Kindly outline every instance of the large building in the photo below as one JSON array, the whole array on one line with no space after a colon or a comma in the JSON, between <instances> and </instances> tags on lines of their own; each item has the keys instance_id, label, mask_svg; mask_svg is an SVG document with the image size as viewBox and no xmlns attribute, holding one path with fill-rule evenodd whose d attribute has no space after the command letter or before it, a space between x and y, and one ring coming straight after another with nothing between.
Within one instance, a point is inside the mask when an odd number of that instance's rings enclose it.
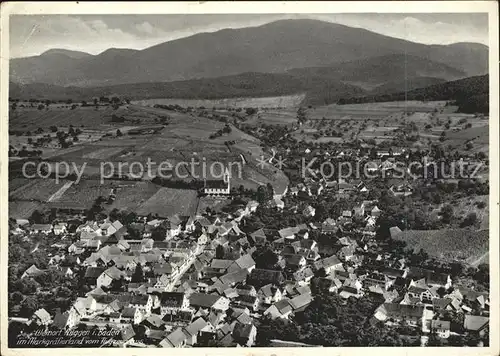
<instances>
[{"instance_id":1,"label":"large building","mask_svg":"<svg viewBox=\"0 0 500 356\"><path fill-rule=\"evenodd\" d=\"M204 193L208 195L226 195L230 194L230 172L226 167L222 180L205 180L204 185Z\"/></svg>"}]
</instances>

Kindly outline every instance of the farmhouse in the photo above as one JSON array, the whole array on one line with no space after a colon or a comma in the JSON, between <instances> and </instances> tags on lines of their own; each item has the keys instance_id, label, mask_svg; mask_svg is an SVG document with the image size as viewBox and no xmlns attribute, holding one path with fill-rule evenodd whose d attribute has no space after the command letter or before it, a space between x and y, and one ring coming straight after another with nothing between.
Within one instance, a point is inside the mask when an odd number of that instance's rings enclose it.
<instances>
[{"instance_id":1,"label":"farmhouse","mask_svg":"<svg viewBox=\"0 0 500 356\"><path fill-rule=\"evenodd\" d=\"M424 306L417 306L407 305L395 303L383 303L375 312L375 318L379 320L384 321L392 320L397 322L404 321L411 325L416 326L423 316Z\"/></svg>"},{"instance_id":2,"label":"farmhouse","mask_svg":"<svg viewBox=\"0 0 500 356\"><path fill-rule=\"evenodd\" d=\"M192 307L197 308L215 310L226 311L229 307L229 300L226 298L218 295L212 294L197 293L193 293L189 298L189 302Z\"/></svg>"}]
</instances>

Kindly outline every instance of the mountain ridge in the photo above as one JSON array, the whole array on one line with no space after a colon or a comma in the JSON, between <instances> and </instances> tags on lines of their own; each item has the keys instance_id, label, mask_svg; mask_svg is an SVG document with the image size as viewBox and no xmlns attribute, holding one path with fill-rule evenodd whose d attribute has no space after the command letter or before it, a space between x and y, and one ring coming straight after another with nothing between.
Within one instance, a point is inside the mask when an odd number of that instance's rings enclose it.
<instances>
[{"instance_id":1,"label":"mountain ridge","mask_svg":"<svg viewBox=\"0 0 500 356\"><path fill-rule=\"evenodd\" d=\"M457 46L441 45L426 45L386 36L367 30L323 21L302 19L298 20L280 20L259 26L202 33L158 44L142 50L122 49L107 50L97 55L89 55L82 58L58 58L54 61L43 56L11 59L11 81L22 83L43 83L67 86L101 86L147 82L165 82L235 75L246 72L283 73L290 69L329 65L385 55L406 53L444 64L464 72L464 76L487 73L487 49L477 45L461 44Z\"/></svg>"}]
</instances>

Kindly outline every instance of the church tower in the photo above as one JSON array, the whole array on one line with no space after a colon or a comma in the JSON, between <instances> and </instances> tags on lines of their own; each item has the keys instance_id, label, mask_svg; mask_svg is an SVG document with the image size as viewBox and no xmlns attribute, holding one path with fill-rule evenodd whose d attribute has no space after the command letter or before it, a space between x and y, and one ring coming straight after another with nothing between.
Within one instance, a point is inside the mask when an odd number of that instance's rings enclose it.
<instances>
[{"instance_id":1,"label":"church tower","mask_svg":"<svg viewBox=\"0 0 500 356\"><path fill-rule=\"evenodd\" d=\"M230 171L228 167L226 167L223 178L224 183L228 184L227 185L227 192L229 195L230 189L230 181L231 175Z\"/></svg>"}]
</instances>

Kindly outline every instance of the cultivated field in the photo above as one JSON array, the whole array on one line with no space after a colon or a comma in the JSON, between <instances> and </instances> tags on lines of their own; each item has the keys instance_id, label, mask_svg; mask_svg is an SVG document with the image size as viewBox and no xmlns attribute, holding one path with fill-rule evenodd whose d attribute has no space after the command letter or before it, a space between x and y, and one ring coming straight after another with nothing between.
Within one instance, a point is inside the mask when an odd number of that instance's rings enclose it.
<instances>
[{"instance_id":1,"label":"cultivated field","mask_svg":"<svg viewBox=\"0 0 500 356\"><path fill-rule=\"evenodd\" d=\"M40 127L46 131L51 126L62 127L66 128L72 125L76 128L98 129L103 131L116 130L116 128L122 127L132 126L131 123L152 124L157 120L168 117L165 112L157 113L147 111L139 107L131 105L126 105L120 107L116 110L109 106L100 107L96 110L93 106L84 107L78 106L73 109L62 107L49 106L48 110L27 107L9 111L9 130L33 131ZM124 118L124 122L111 122L113 114Z\"/></svg>"},{"instance_id":2,"label":"cultivated field","mask_svg":"<svg viewBox=\"0 0 500 356\"><path fill-rule=\"evenodd\" d=\"M17 177L10 180L9 181L9 195L12 194L14 194L16 190L24 186L32 181L31 179L21 177Z\"/></svg>"},{"instance_id":3,"label":"cultivated field","mask_svg":"<svg viewBox=\"0 0 500 356\"><path fill-rule=\"evenodd\" d=\"M178 213L181 216L191 216L195 214L197 208L198 202L197 192L194 190L176 189L166 188L161 188L150 198L142 204L141 204L137 210L137 214L144 216L150 214L157 215L160 217L166 218Z\"/></svg>"},{"instance_id":4,"label":"cultivated field","mask_svg":"<svg viewBox=\"0 0 500 356\"><path fill-rule=\"evenodd\" d=\"M101 196L107 200L112 188L117 186L121 181L104 181L103 185L99 180L84 180L72 185L59 197L51 201L48 206L60 208L73 208L86 209L90 208L97 199L97 198Z\"/></svg>"},{"instance_id":5,"label":"cultivated field","mask_svg":"<svg viewBox=\"0 0 500 356\"><path fill-rule=\"evenodd\" d=\"M29 201L9 201L8 208L8 214L9 218L20 219L29 219L32 214L35 210L41 211L44 210L44 206L42 203Z\"/></svg>"},{"instance_id":6,"label":"cultivated field","mask_svg":"<svg viewBox=\"0 0 500 356\"><path fill-rule=\"evenodd\" d=\"M205 212L207 208L209 208L218 212L225 206L229 205L231 203L231 199L218 198L207 196L199 198L199 201L197 209L197 215L201 215Z\"/></svg>"},{"instance_id":7,"label":"cultivated field","mask_svg":"<svg viewBox=\"0 0 500 356\"><path fill-rule=\"evenodd\" d=\"M445 106L445 102L440 101L428 102L410 101L406 102L388 102L342 105L332 105L320 107L311 107L306 110L306 117L308 121L292 134L298 140L305 140L309 142L337 143L348 142L355 139L374 140L378 143L392 139L406 127L411 126L413 130L410 135L419 135L420 139L413 145L426 145L439 142L441 134L445 132L446 138L443 144L458 150L465 150L467 141L474 138L473 147L466 149L472 152L487 151L488 137L487 132L489 123L486 119L469 114L456 113L452 112L456 107ZM411 141L407 145L412 145Z\"/></svg>"},{"instance_id":8,"label":"cultivated field","mask_svg":"<svg viewBox=\"0 0 500 356\"><path fill-rule=\"evenodd\" d=\"M130 182L122 181L120 182L116 182L116 199L111 205L105 205L106 210L110 211L115 208L122 210L136 211L138 207L145 203L150 198L162 188L152 183L144 181L138 182Z\"/></svg>"},{"instance_id":9,"label":"cultivated field","mask_svg":"<svg viewBox=\"0 0 500 356\"><path fill-rule=\"evenodd\" d=\"M261 110L256 114L252 115L249 119L244 120L245 125L259 125L263 124L268 125L290 125L297 124L297 110L287 109L283 109L279 110Z\"/></svg>"},{"instance_id":10,"label":"cultivated field","mask_svg":"<svg viewBox=\"0 0 500 356\"><path fill-rule=\"evenodd\" d=\"M64 185L65 181L61 181L58 183L53 179L29 179L27 183L21 187L14 190L9 190L9 199L14 200L31 200L45 202Z\"/></svg>"},{"instance_id":11,"label":"cultivated field","mask_svg":"<svg viewBox=\"0 0 500 356\"><path fill-rule=\"evenodd\" d=\"M104 160L119 153L123 151L124 150L120 147L109 147L105 148L101 148L97 149L93 148L93 150L87 153L83 154L82 158L95 159Z\"/></svg>"},{"instance_id":12,"label":"cultivated field","mask_svg":"<svg viewBox=\"0 0 500 356\"><path fill-rule=\"evenodd\" d=\"M266 108L264 107L272 108L281 107L283 108L298 107L305 97L305 93L300 95L294 95L274 97L250 98L231 98L211 100L175 99L166 98L162 99L151 99L134 101L131 103L143 106L153 106L157 104L166 105L179 105L183 107L205 107L210 109L214 107L219 108L242 108L251 107Z\"/></svg>"}]
</instances>

